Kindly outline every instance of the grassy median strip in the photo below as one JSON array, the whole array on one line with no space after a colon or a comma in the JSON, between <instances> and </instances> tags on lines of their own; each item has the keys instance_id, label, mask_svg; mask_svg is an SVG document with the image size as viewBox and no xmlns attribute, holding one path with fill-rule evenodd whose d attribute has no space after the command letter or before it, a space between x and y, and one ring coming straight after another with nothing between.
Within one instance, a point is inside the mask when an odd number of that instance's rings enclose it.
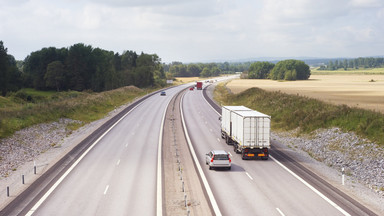
<instances>
[{"instance_id":1,"label":"grassy median strip","mask_svg":"<svg viewBox=\"0 0 384 216\"><path fill-rule=\"evenodd\" d=\"M69 125L70 129L76 129L84 124L104 117L109 112L122 105L132 101L136 98L144 95L149 92L156 90L154 89L145 90L130 86L100 93L71 91L65 92L44 92L27 89L22 90L8 97L0 97L0 139L11 135L16 131L36 124L56 121L61 118L68 118L81 121L82 123Z\"/></svg>"},{"instance_id":2,"label":"grassy median strip","mask_svg":"<svg viewBox=\"0 0 384 216\"><path fill-rule=\"evenodd\" d=\"M368 110L356 108L352 108L345 105L334 105L326 103L316 99L283 93L278 91L272 92L267 91L257 88L251 88L237 94L233 94L224 86L227 84L219 84L215 90L215 100L220 102L223 105L243 105L267 114L272 117L272 128L279 130L290 130L298 128L301 133L309 133L317 129L322 128L338 127L345 131L352 131L361 136L377 143L382 146L384 145L384 114Z\"/></svg>"}]
</instances>

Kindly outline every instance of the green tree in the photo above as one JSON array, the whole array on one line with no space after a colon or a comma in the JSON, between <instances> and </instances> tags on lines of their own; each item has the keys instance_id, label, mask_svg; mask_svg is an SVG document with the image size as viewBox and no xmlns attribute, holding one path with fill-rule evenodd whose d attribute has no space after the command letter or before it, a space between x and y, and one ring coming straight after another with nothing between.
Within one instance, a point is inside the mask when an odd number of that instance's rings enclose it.
<instances>
[{"instance_id":1,"label":"green tree","mask_svg":"<svg viewBox=\"0 0 384 216\"><path fill-rule=\"evenodd\" d=\"M290 79L288 80L305 80L309 79L310 75L310 71L309 66L304 63L303 61L296 60L290 59L292 60L286 60L278 62L275 66L271 71L270 76L271 79L276 80L282 80L288 78ZM286 77L286 73L290 73L287 75Z\"/></svg>"},{"instance_id":2,"label":"green tree","mask_svg":"<svg viewBox=\"0 0 384 216\"><path fill-rule=\"evenodd\" d=\"M200 74L201 77L210 77L211 75L211 71L207 68L209 67L204 67L201 73Z\"/></svg>"},{"instance_id":3,"label":"green tree","mask_svg":"<svg viewBox=\"0 0 384 216\"><path fill-rule=\"evenodd\" d=\"M60 91L60 88L64 85L65 79L65 70L64 66L61 61L54 61L47 65L47 71L45 74L44 79L46 82L46 86L52 88L56 88L57 91Z\"/></svg>"},{"instance_id":4,"label":"green tree","mask_svg":"<svg viewBox=\"0 0 384 216\"><path fill-rule=\"evenodd\" d=\"M69 89L77 90L78 91L82 91L86 89L91 89L92 74L95 70L94 69L95 65L93 64L92 57L92 52L93 48L91 46L82 44L81 42L70 47L68 51L68 56L66 60L67 70L68 68L69 82Z\"/></svg>"},{"instance_id":5,"label":"green tree","mask_svg":"<svg viewBox=\"0 0 384 216\"><path fill-rule=\"evenodd\" d=\"M7 52L7 48L5 48L2 41L0 41L0 86L1 96L5 96L7 92L12 91L17 91L22 85L21 73L17 66L17 63L15 59L12 55L8 55Z\"/></svg>"},{"instance_id":6,"label":"green tree","mask_svg":"<svg viewBox=\"0 0 384 216\"><path fill-rule=\"evenodd\" d=\"M200 75L201 71L202 71L200 67L198 66L200 65L194 64L189 64L187 67L187 72L190 76L195 77L201 76Z\"/></svg>"},{"instance_id":7,"label":"green tree","mask_svg":"<svg viewBox=\"0 0 384 216\"><path fill-rule=\"evenodd\" d=\"M7 48L4 47L3 42L4 41L0 41L0 83L1 93L4 97L5 96L8 90L7 89L7 83L8 83L10 78L9 69L8 59Z\"/></svg>"},{"instance_id":8,"label":"green tree","mask_svg":"<svg viewBox=\"0 0 384 216\"><path fill-rule=\"evenodd\" d=\"M249 69L248 72L248 78L251 79L264 79L268 78L269 75L274 66L274 64L269 62L256 62L252 64L251 64Z\"/></svg>"},{"instance_id":9,"label":"green tree","mask_svg":"<svg viewBox=\"0 0 384 216\"><path fill-rule=\"evenodd\" d=\"M221 70L216 66L214 66L211 70L211 76L219 76L221 72Z\"/></svg>"}]
</instances>

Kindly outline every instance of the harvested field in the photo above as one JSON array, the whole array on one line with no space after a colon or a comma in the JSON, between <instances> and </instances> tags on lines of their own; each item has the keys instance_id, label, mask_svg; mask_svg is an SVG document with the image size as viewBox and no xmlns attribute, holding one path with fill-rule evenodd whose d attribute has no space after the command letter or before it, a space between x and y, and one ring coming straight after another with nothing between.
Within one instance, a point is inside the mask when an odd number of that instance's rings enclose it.
<instances>
[{"instance_id":1,"label":"harvested field","mask_svg":"<svg viewBox=\"0 0 384 216\"><path fill-rule=\"evenodd\" d=\"M345 104L349 106L373 110L384 113L384 75L378 75L375 74L371 75L311 75L310 80L298 81L278 81L268 80L246 79L237 79L228 83L227 86L233 93L238 93L252 87L257 87L269 91L279 91L291 94L296 94L313 98L319 99L326 102L336 104Z\"/></svg>"},{"instance_id":2,"label":"harvested field","mask_svg":"<svg viewBox=\"0 0 384 216\"><path fill-rule=\"evenodd\" d=\"M178 83L182 83L180 84L185 83L194 82L202 79L198 77L174 77L176 78L176 82Z\"/></svg>"}]
</instances>

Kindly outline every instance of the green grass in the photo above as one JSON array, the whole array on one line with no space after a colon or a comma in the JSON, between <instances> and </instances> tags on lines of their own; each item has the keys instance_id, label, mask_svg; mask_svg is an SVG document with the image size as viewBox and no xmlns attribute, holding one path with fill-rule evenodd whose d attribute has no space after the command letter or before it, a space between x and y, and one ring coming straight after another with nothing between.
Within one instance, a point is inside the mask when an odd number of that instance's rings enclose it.
<instances>
[{"instance_id":1,"label":"green grass","mask_svg":"<svg viewBox=\"0 0 384 216\"><path fill-rule=\"evenodd\" d=\"M84 124L104 117L109 112L122 105L132 101L137 97L143 96L148 92L154 91L157 89L148 89L144 90L133 87L124 87L118 89L99 93L77 92L72 91L66 92L42 92L29 89L24 89L8 97L0 97L0 138L4 138L13 134L14 132L36 124L56 121L61 118L68 118L81 121L83 123L75 123L68 126L72 130L76 129Z\"/></svg>"},{"instance_id":2,"label":"green grass","mask_svg":"<svg viewBox=\"0 0 384 216\"><path fill-rule=\"evenodd\" d=\"M301 133L309 133L320 128L325 128L338 127L345 131L352 131L359 135L377 143L384 147L384 115L377 112L355 108L351 108L345 105L334 105L326 103L316 99L278 92L268 92L258 88L251 88L238 94L229 93L227 89L224 85L218 85L215 90L215 99L224 105L243 105L267 114L272 117L272 128L279 130L290 130L299 128Z\"/></svg>"}]
</instances>

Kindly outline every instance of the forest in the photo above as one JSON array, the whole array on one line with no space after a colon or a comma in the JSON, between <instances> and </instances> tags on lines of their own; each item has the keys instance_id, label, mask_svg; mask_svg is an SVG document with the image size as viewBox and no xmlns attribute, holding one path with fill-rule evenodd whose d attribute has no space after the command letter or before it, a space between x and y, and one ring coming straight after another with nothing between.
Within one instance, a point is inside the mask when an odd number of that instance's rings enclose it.
<instances>
[{"instance_id":1,"label":"forest","mask_svg":"<svg viewBox=\"0 0 384 216\"><path fill-rule=\"evenodd\" d=\"M362 69L371 68L380 68L384 67L384 58L380 57L375 58L373 57L358 57L360 58L350 59L338 59L334 60L334 61L330 60L327 65L321 65L319 69L320 70L335 70L342 69L346 70L351 69L357 69L364 68Z\"/></svg>"},{"instance_id":2,"label":"forest","mask_svg":"<svg viewBox=\"0 0 384 216\"><path fill-rule=\"evenodd\" d=\"M162 63L158 55L142 53L139 55L133 51L125 51L121 54L79 43L73 45L67 48L61 48L49 47L33 52L22 61L16 61L14 57L8 53L2 41L0 41L0 75L1 93L4 97L10 92L15 92L23 88L31 88L44 91L50 90L61 91L75 90L76 91L88 91L101 92L131 85L139 87L165 87L167 79L174 79L174 77L210 77L225 74L246 71L252 62L238 63L196 63L184 64L181 62L173 62L168 64Z\"/></svg>"},{"instance_id":3,"label":"forest","mask_svg":"<svg viewBox=\"0 0 384 216\"><path fill-rule=\"evenodd\" d=\"M4 46L2 41L0 41L0 80L1 92L4 97L9 92L14 92L22 88L33 88L37 90L52 90L61 91L72 90L81 91L88 90L98 92L115 89L120 87L132 85L139 87L166 86L165 74L161 63L161 59L155 54L148 54L142 53L139 55L133 51L126 51L121 54L105 50L80 43L71 46L67 48L58 48L52 47L46 48L33 52L25 58L24 62L17 62L12 55L7 54L7 50Z\"/></svg>"},{"instance_id":4,"label":"forest","mask_svg":"<svg viewBox=\"0 0 384 216\"><path fill-rule=\"evenodd\" d=\"M21 61L17 61L12 55L8 54L2 40L0 43L0 87L1 95L5 96L10 92L15 92L23 88L31 88L44 91L48 90L63 91L72 90L101 92L131 85L139 87L164 87L167 80L177 77L210 77L222 74L232 74L236 72L243 72L242 78L257 79L292 80L304 80L309 78L310 74L309 66L303 61L291 59L273 62L267 61L246 62L202 63L193 63L183 64L182 62L162 63L160 57L156 54L137 53L129 50L125 51L121 54L79 43L66 48L47 47L33 52ZM342 59L336 59L320 66L320 70L328 70L368 68L384 67L384 58L370 58Z\"/></svg>"},{"instance_id":5,"label":"forest","mask_svg":"<svg viewBox=\"0 0 384 216\"><path fill-rule=\"evenodd\" d=\"M164 69L167 73L167 77L208 77L217 76L221 74L232 74L236 72L242 72L247 70L251 64L251 62L239 62L231 63L227 62L221 63L194 63L184 64L181 62L173 62L170 64L165 64Z\"/></svg>"}]
</instances>

